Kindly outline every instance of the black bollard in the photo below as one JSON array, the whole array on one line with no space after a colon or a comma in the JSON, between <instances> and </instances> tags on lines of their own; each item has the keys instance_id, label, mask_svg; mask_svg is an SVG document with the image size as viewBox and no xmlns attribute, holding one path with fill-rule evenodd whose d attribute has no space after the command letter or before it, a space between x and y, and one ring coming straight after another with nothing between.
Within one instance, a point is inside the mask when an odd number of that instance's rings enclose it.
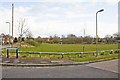
<instances>
[{"instance_id":1,"label":"black bollard","mask_svg":"<svg viewBox=\"0 0 120 80\"><path fill-rule=\"evenodd\" d=\"M18 47L16 50L16 58L18 58Z\"/></svg>"},{"instance_id":2,"label":"black bollard","mask_svg":"<svg viewBox=\"0 0 120 80\"><path fill-rule=\"evenodd\" d=\"M9 58L9 50L7 48L7 58Z\"/></svg>"}]
</instances>

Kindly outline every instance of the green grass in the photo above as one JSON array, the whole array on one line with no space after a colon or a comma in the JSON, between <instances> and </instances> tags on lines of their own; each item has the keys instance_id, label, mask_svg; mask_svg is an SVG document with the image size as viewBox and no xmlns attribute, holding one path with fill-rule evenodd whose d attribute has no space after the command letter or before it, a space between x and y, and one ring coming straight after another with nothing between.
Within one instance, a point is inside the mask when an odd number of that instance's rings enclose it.
<instances>
[{"instance_id":1,"label":"green grass","mask_svg":"<svg viewBox=\"0 0 120 80\"><path fill-rule=\"evenodd\" d=\"M31 57L31 58L40 58L40 59L57 59L58 60L58 59L68 59L68 60L76 61L76 62L85 62L85 61L107 60L107 59L115 59L115 58L118 58L118 53L109 54L109 52L105 52L104 55L100 53L99 54L97 58L95 55L92 54L83 54L82 58L80 54L66 54L63 56L63 58L62 57L60 54L43 54L41 56L39 54L22 54L22 56L23 58L30 58ZM23 55L25 55L23 56ZM24 56L26 56L24 57Z\"/></svg>"},{"instance_id":2,"label":"green grass","mask_svg":"<svg viewBox=\"0 0 120 80\"><path fill-rule=\"evenodd\" d=\"M38 44L37 46L33 47L25 47L19 48L19 51L26 51L31 52L29 51L38 52L82 52L83 50L83 45L81 44L61 44L63 45L59 44L48 44L42 43L44 44ZM104 53L106 54L99 53L99 56L98 57L94 57L96 56L92 54L84 54L82 58L81 59L81 55L79 54L66 54L65 53L64 58L67 59L78 62L91 61L99 60L104 59L109 59L116 58L118 57L118 53L114 54L110 54L107 52ZM53 55L47 54L42 54L41 56L38 54L33 54L23 53L19 53L19 56L25 59L26 58L31 58L29 57L35 58L39 58L54 59L61 59L61 55L59 54L51 54ZM118 49L118 45L116 44L98 44L98 50L109 50L114 49L112 50L117 49ZM96 49L96 45L94 44L85 44L85 49L86 53L88 51L95 51ZM11 50L10 56L15 56L15 53L16 52L12 51ZM3 56L7 55L4 53L6 52L2 53ZM13 52L14 52L13 54L12 52Z\"/></svg>"},{"instance_id":3,"label":"green grass","mask_svg":"<svg viewBox=\"0 0 120 80\"><path fill-rule=\"evenodd\" d=\"M28 51L43 52L82 52L83 50L83 45L81 44L61 44L63 45L59 44L48 44L42 43L44 44L39 44L38 46L32 47L23 47L18 50L23 51ZM98 47L99 50L105 50L118 49L118 45L116 44L99 44ZM94 44L85 44L85 51L95 51L96 49L96 45Z\"/></svg>"},{"instance_id":4,"label":"green grass","mask_svg":"<svg viewBox=\"0 0 120 80\"><path fill-rule=\"evenodd\" d=\"M113 59L117 59L118 58L118 54L109 54L105 55L99 55L98 57L92 56L88 56L81 58L71 58L70 60L78 62L82 62L91 61L102 60Z\"/></svg>"}]
</instances>

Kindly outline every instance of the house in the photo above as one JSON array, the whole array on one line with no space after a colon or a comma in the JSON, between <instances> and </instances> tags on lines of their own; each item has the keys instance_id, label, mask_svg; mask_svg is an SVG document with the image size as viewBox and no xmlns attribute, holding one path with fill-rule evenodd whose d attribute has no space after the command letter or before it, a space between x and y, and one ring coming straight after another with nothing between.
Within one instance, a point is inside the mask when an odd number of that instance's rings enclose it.
<instances>
[{"instance_id":1,"label":"house","mask_svg":"<svg viewBox=\"0 0 120 80\"><path fill-rule=\"evenodd\" d=\"M2 38L2 44L5 45L11 43L9 44L13 44L13 42L14 38L12 36L6 35L3 33L0 35Z\"/></svg>"}]
</instances>

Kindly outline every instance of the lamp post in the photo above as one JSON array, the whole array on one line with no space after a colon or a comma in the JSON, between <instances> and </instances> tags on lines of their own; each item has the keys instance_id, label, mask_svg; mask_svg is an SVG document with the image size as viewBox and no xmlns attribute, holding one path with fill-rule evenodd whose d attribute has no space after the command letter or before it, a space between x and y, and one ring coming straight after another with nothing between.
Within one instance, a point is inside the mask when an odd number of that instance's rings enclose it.
<instances>
[{"instance_id":1,"label":"lamp post","mask_svg":"<svg viewBox=\"0 0 120 80\"><path fill-rule=\"evenodd\" d=\"M9 36L10 34L10 22L5 22L9 24Z\"/></svg>"},{"instance_id":2,"label":"lamp post","mask_svg":"<svg viewBox=\"0 0 120 80\"><path fill-rule=\"evenodd\" d=\"M10 44L10 22L5 22L9 24L9 46Z\"/></svg>"},{"instance_id":3,"label":"lamp post","mask_svg":"<svg viewBox=\"0 0 120 80\"><path fill-rule=\"evenodd\" d=\"M98 55L98 36L97 23L97 14L100 12L104 11L104 9L102 9L96 12L96 58Z\"/></svg>"},{"instance_id":4,"label":"lamp post","mask_svg":"<svg viewBox=\"0 0 120 80\"><path fill-rule=\"evenodd\" d=\"M84 28L84 32L83 41L83 54L85 50L85 44L84 40L85 36L85 30Z\"/></svg>"}]
</instances>

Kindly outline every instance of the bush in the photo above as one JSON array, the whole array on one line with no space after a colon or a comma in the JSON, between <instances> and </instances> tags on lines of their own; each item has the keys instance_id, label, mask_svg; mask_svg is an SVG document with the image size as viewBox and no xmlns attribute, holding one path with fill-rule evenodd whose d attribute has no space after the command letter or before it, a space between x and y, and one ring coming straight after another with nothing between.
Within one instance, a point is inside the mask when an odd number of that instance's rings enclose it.
<instances>
[{"instance_id":1,"label":"bush","mask_svg":"<svg viewBox=\"0 0 120 80\"><path fill-rule=\"evenodd\" d=\"M119 50L115 50L114 53L120 53L120 51Z\"/></svg>"},{"instance_id":2,"label":"bush","mask_svg":"<svg viewBox=\"0 0 120 80\"><path fill-rule=\"evenodd\" d=\"M18 40L15 36L14 43L17 43L18 41Z\"/></svg>"},{"instance_id":3,"label":"bush","mask_svg":"<svg viewBox=\"0 0 120 80\"><path fill-rule=\"evenodd\" d=\"M39 44L39 43L33 40L26 40L25 42L29 44L34 46L38 46Z\"/></svg>"}]
</instances>

